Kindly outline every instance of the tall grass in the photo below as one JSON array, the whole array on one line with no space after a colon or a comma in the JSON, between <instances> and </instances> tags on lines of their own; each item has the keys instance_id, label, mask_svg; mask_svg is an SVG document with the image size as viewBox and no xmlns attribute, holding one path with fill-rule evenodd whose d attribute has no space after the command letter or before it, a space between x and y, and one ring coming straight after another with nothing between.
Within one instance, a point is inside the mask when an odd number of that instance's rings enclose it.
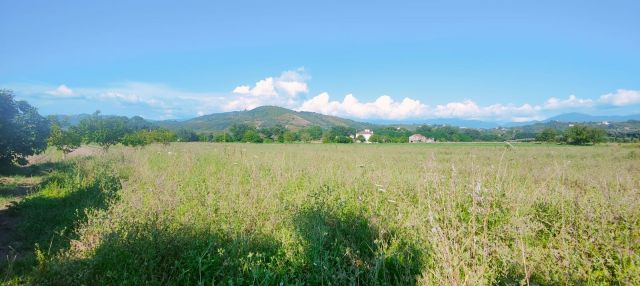
<instances>
[{"instance_id":1,"label":"tall grass","mask_svg":"<svg viewBox=\"0 0 640 286\"><path fill-rule=\"evenodd\" d=\"M295 145L207 144L190 143L147 147L142 150L120 148L91 160L103 168L103 172L125 178L116 198L105 209L95 208L76 228L68 247L59 252L43 256L29 282L48 284L117 284L121 285L162 284L182 285L239 284L271 285L278 284L438 285L587 284L607 284L638 285L640 281L640 160L628 155L630 150L617 146L577 147L540 146L507 148L499 145L473 146L451 145Z\"/></svg>"}]
</instances>

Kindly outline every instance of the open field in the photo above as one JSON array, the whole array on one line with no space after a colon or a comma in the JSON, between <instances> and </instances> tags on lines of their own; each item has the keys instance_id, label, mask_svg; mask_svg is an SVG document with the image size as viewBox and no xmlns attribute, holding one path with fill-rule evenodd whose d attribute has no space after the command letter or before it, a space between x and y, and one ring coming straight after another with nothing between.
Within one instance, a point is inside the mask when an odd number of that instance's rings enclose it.
<instances>
[{"instance_id":1,"label":"open field","mask_svg":"<svg viewBox=\"0 0 640 286\"><path fill-rule=\"evenodd\" d=\"M109 152L49 161L57 169L42 176L42 182L9 212L22 223L14 237L21 241L21 260L4 259L0 278L9 284L108 285L168 284L173 285L276 285L281 284L366 285L411 284L434 285L538 284L639 285L640 275L640 148L636 145L606 145L583 147L530 144L507 147L503 144L345 145L319 144L240 144L180 143L168 145L152 145L141 149L114 147Z\"/></svg>"}]
</instances>

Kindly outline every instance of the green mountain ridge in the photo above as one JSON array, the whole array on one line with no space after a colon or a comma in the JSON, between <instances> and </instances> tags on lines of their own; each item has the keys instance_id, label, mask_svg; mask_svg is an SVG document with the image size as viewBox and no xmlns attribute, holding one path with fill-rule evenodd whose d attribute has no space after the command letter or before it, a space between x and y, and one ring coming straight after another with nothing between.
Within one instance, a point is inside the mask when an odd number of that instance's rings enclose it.
<instances>
[{"instance_id":1,"label":"green mountain ridge","mask_svg":"<svg viewBox=\"0 0 640 286\"><path fill-rule=\"evenodd\" d=\"M161 121L155 122L157 125L171 130L184 129L188 129L198 132L220 132L230 127L235 124L246 124L253 125L259 128L266 128L281 125L288 129L295 130L309 126L319 126L325 129L335 126L341 126L359 129L374 127L374 124L365 123L333 116L320 114L315 112L297 111L275 106L262 106L251 110L216 113L202 116L182 121Z\"/></svg>"}]
</instances>

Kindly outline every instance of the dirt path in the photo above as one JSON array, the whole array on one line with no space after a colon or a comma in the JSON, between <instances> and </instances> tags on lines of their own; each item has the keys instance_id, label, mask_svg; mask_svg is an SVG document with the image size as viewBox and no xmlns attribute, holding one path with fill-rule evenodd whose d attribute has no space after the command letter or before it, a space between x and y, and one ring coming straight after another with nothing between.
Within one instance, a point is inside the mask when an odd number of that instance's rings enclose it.
<instances>
[{"instance_id":1,"label":"dirt path","mask_svg":"<svg viewBox=\"0 0 640 286\"><path fill-rule=\"evenodd\" d=\"M25 250L17 234L17 230L22 220L20 214L16 211L15 206L26 197L30 190L42 182L43 178L55 167L51 158L44 154L41 154L28 157L29 163L27 166L20 168L16 174L0 176L0 264L4 262L10 261L21 257L21 250ZM101 149L93 146L83 146L68 154L68 157L81 157L95 155L102 151Z\"/></svg>"},{"instance_id":2,"label":"dirt path","mask_svg":"<svg viewBox=\"0 0 640 286\"><path fill-rule=\"evenodd\" d=\"M41 177L27 177L23 178L0 178L0 261L12 260L20 256L19 250L21 249L22 245L16 235L21 218L16 214L13 208L17 204L27 195L29 191L41 181Z\"/></svg>"}]
</instances>

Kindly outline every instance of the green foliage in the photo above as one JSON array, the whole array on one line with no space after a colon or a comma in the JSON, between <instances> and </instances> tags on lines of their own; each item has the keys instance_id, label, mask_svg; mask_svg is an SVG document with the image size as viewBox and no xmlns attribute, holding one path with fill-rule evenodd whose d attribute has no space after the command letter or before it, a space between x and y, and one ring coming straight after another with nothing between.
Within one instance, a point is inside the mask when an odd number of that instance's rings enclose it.
<instances>
[{"instance_id":1,"label":"green foliage","mask_svg":"<svg viewBox=\"0 0 640 286\"><path fill-rule=\"evenodd\" d=\"M297 139L296 133L291 131L286 131L285 133L284 131L283 138L284 142L288 143L295 142Z\"/></svg>"},{"instance_id":2,"label":"green foliage","mask_svg":"<svg viewBox=\"0 0 640 286\"><path fill-rule=\"evenodd\" d=\"M180 142L193 142L198 141L198 136L194 131L186 129L180 129L175 132L177 138L176 140Z\"/></svg>"},{"instance_id":3,"label":"green foliage","mask_svg":"<svg viewBox=\"0 0 640 286\"><path fill-rule=\"evenodd\" d=\"M374 133L374 134L370 136L369 141L373 143L389 143L388 138L386 137L384 137Z\"/></svg>"},{"instance_id":4,"label":"green foliage","mask_svg":"<svg viewBox=\"0 0 640 286\"><path fill-rule=\"evenodd\" d=\"M220 142L245 142L255 143L272 142L287 143L300 141L309 142L313 140L319 140L322 136L322 129L318 126L311 126L300 129L298 131L290 130L279 124L271 127L257 128L254 126L247 124L233 124L227 132L218 133L211 141Z\"/></svg>"},{"instance_id":5,"label":"green foliage","mask_svg":"<svg viewBox=\"0 0 640 286\"><path fill-rule=\"evenodd\" d=\"M92 116L81 121L77 127L83 138L83 143L95 143L101 146L104 150L108 150L111 146L119 143L130 130L127 126L129 120L125 117L105 117L101 116L99 111L96 111Z\"/></svg>"},{"instance_id":6,"label":"green foliage","mask_svg":"<svg viewBox=\"0 0 640 286\"><path fill-rule=\"evenodd\" d=\"M154 125L146 121L140 117L133 117L130 119L126 117L112 116L102 116L98 110L89 117L82 119L76 127L68 128L81 136L84 143L95 143L107 150L112 146L121 143L127 146L142 146L154 143L158 143L167 144L174 141L197 141L197 135L191 131L181 130L176 133L163 129L159 129Z\"/></svg>"},{"instance_id":7,"label":"green foliage","mask_svg":"<svg viewBox=\"0 0 640 286\"><path fill-rule=\"evenodd\" d=\"M161 143L165 145L178 140L176 134L168 130L160 129L154 130L141 130L134 133L129 133L124 136L122 140L122 144L126 146L131 146L135 147L139 146L143 146L154 143Z\"/></svg>"},{"instance_id":8,"label":"green foliage","mask_svg":"<svg viewBox=\"0 0 640 286\"><path fill-rule=\"evenodd\" d=\"M309 126L304 128L299 132L302 134L308 134L310 139L313 140L320 140L322 137L323 131L321 127L316 125L312 126Z\"/></svg>"},{"instance_id":9,"label":"green foliage","mask_svg":"<svg viewBox=\"0 0 640 286\"><path fill-rule=\"evenodd\" d=\"M408 142L408 137L412 135L415 132L410 131L405 128L387 127L382 128L374 128L374 132L375 138L369 138L369 142L384 143L404 143Z\"/></svg>"},{"instance_id":10,"label":"green foliage","mask_svg":"<svg viewBox=\"0 0 640 286\"><path fill-rule=\"evenodd\" d=\"M262 143L263 139L262 139L257 131L253 129L247 129L244 133L244 134L241 141L243 142L258 143Z\"/></svg>"},{"instance_id":11,"label":"green foliage","mask_svg":"<svg viewBox=\"0 0 640 286\"><path fill-rule=\"evenodd\" d=\"M353 139L350 137L355 133L355 129L350 128L342 126L334 126L329 129L323 136L323 143L353 143Z\"/></svg>"},{"instance_id":12,"label":"green foliage","mask_svg":"<svg viewBox=\"0 0 640 286\"><path fill-rule=\"evenodd\" d=\"M27 164L26 157L42 151L46 148L50 129L48 120L38 114L37 110L25 101L15 101L13 92L9 90L0 89L0 167L5 167L14 163L22 165Z\"/></svg>"},{"instance_id":13,"label":"green foliage","mask_svg":"<svg viewBox=\"0 0 640 286\"><path fill-rule=\"evenodd\" d=\"M232 137L232 141L235 142L242 142L247 131L251 130L256 131L255 127L250 126L246 124L233 124L229 129L229 131Z\"/></svg>"},{"instance_id":14,"label":"green foliage","mask_svg":"<svg viewBox=\"0 0 640 286\"><path fill-rule=\"evenodd\" d=\"M51 130L50 135L47 141L49 146L55 147L58 150L62 151L64 156L69 153L76 149L81 145L82 141L82 137L79 131L75 127L71 127L66 130L63 130L60 123L54 118L50 118L51 124Z\"/></svg>"},{"instance_id":15,"label":"green foliage","mask_svg":"<svg viewBox=\"0 0 640 286\"><path fill-rule=\"evenodd\" d=\"M124 136L121 143L126 146L130 146L134 147L143 146L148 144L143 134L140 134L143 132L138 132L134 133L129 133Z\"/></svg>"},{"instance_id":16,"label":"green foliage","mask_svg":"<svg viewBox=\"0 0 640 286\"><path fill-rule=\"evenodd\" d=\"M552 128L545 128L542 132L537 135L536 138L537 141L546 142L552 142L556 140L556 136L558 136L558 133L556 129Z\"/></svg>"},{"instance_id":17,"label":"green foliage","mask_svg":"<svg viewBox=\"0 0 640 286\"><path fill-rule=\"evenodd\" d=\"M603 129L590 127L583 125L575 125L565 130L564 135L564 139L566 143L574 145L578 145L595 144L603 142L605 139L606 133Z\"/></svg>"},{"instance_id":18,"label":"green foliage","mask_svg":"<svg viewBox=\"0 0 640 286\"><path fill-rule=\"evenodd\" d=\"M214 139L215 142L233 142L233 136L230 134L226 132L222 132L224 133L217 134Z\"/></svg>"}]
</instances>

